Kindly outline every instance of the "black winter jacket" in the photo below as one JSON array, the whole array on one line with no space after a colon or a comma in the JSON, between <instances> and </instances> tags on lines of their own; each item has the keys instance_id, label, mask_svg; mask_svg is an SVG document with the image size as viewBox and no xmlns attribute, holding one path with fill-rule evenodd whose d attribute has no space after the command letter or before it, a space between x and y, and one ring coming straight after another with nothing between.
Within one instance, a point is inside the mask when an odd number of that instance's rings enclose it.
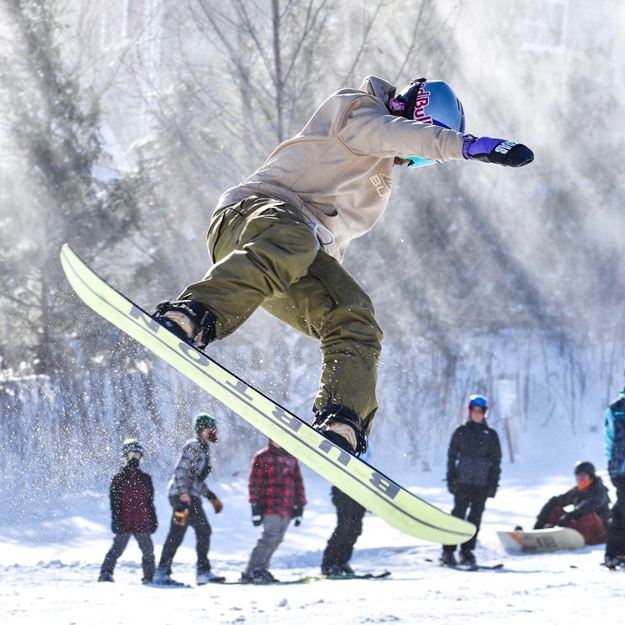
<instances>
[{"instance_id":1,"label":"black winter jacket","mask_svg":"<svg viewBox=\"0 0 625 625\"><path fill-rule=\"evenodd\" d=\"M580 491L576 486L565 493L551 498L543 510L554 505L561 507L572 505L575 508L570 512L566 514L559 524L565 526L575 519L592 512L596 512L605 524L607 523L610 512L608 490L602 481L600 477L595 477L591 486L586 491Z\"/></svg>"},{"instance_id":2,"label":"black winter jacket","mask_svg":"<svg viewBox=\"0 0 625 625\"><path fill-rule=\"evenodd\" d=\"M489 427L485 422L479 423L469 421L456 429L451 439L448 451L447 480L450 492L454 492L456 485L469 485L483 488L489 496L493 497L498 487L501 469L501 449L498 435L495 430Z\"/></svg>"}]
</instances>

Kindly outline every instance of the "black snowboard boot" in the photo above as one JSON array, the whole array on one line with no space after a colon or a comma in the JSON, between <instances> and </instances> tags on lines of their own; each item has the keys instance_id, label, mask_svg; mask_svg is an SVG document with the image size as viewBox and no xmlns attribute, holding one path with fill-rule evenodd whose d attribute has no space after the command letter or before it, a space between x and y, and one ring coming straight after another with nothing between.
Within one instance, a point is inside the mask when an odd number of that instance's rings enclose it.
<instances>
[{"instance_id":1,"label":"black snowboard boot","mask_svg":"<svg viewBox=\"0 0 625 625\"><path fill-rule=\"evenodd\" d=\"M440 562L442 566L457 567L457 561L453 551L446 551L444 549L441 555Z\"/></svg>"},{"instance_id":2,"label":"black snowboard boot","mask_svg":"<svg viewBox=\"0 0 625 625\"><path fill-rule=\"evenodd\" d=\"M98 578L98 582L114 582L113 574L109 572L101 572Z\"/></svg>"},{"instance_id":3,"label":"black snowboard boot","mask_svg":"<svg viewBox=\"0 0 625 625\"><path fill-rule=\"evenodd\" d=\"M364 431L364 425L362 421L354 411L347 407L334 404L331 404L320 410L315 410L315 417L313 423L313 427L321 432L324 436L343 449L352 453L359 455L365 452L367 448L367 441Z\"/></svg>"},{"instance_id":4,"label":"black snowboard boot","mask_svg":"<svg viewBox=\"0 0 625 625\"><path fill-rule=\"evenodd\" d=\"M604 559L604 566L612 570L616 570L621 568L625 568L625 556L620 556L614 557L606 555Z\"/></svg>"},{"instance_id":5,"label":"black snowboard boot","mask_svg":"<svg viewBox=\"0 0 625 625\"><path fill-rule=\"evenodd\" d=\"M249 574L243 573L241 575L241 583L262 585L265 584L280 583L268 570L264 569L253 569Z\"/></svg>"},{"instance_id":6,"label":"black snowboard boot","mask_svg":"<svg viewBox=\"0 0 625 625\"><path fill-rule=\"evenodd\" d=\"M332 564L330 565L322 566L321 569L322 574L329 577L350 577L355 575L355 573L351 567L347 564Z\"/></svg>"},{"instance_id":7,"label":"black snowboard boot","mask_svg":"<svg viewBox=\"0 0 625 625\"><path fill-rule=\"evenodd\" d=\"M462 549L460 552L459 564L466 566L472 569L477 569L477 565L476 558L474 554L471 550L466 549Z\"/></svg>"},{"instance_id":8,"label":"black snowboard boot","mask_svg":"<svg viewBox=\"0 0 625 625\"><path fill-rule=\"evenodd\" d=\"M186 342L200 349L204 348L215 339L215 333L216 319L212 312L205 306L199 302L193 301L172 300L158 304L156 311L151 315L155 320Z\"/></svg>"},{"instance_id":9,"label":"black snowboard boot","mask_svg":"<svg viewBox=\"0 0 625 625\"><path fill-rule=\"evenodd\" d=\"M175 580L171 577L171 573L164 567L158 567L155 572L152 582L153 585L157 586L180 587L185 586L185 584Z\"/></svg>"}]
</instances>

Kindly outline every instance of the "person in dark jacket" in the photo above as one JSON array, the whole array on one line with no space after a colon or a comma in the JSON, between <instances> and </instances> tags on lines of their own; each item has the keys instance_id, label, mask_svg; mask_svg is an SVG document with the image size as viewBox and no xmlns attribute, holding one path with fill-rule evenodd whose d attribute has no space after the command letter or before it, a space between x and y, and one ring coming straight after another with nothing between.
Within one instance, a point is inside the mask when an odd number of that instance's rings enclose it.
<instances>
[{"instance_id":1,"label":"person in dark jacket","mask_svg":"<svg viewBox=\"0 0 625 625\"><path fill-rule=\"evenodd\" d=\"M157 519L154 504L154 491L151 476L138 468L143 454L143 448L136 439L126 439L122 445L122 454L123 468L113 477L110 488L110 502L112 517L112 530L115 535L112 547L106 555L97 581L104 582L112 582L115 565L127 546L131 536L135 537L142 552L143 584L152 582L155 565L153 541L150 536L157 530Z\"/></svg>"},{"instance_id":2,"label":"person in dark jacket","mask_svg":"<svg viewBox=\"0 0 625 625\"><path fill-rule=\"evenodd\" d=\"M208 556L210 542L211 528L202 506L201 498L206 497L213 506L215 513L219 514L223 508L222 502L208 487L204 481L212 470L209 451L209 444L218 442L217 424L214 418L201 412L194 418L194 429L197 437L187 442L184 447L174 473L169 483L169 499L173 509L171 524L154 577L154 583L160 585L182 585L171 578L171 568L174 557L183 540L188 525L192 526L196 534L196 551L197 555L196 574L196 584L201 585L211 582L223 582L225 578L216 575L212 572Z\"/></svg>"},{"instance_id":3,"label":"person in dark jacket","mask_svg":"<svg viewBox=\"0 0 625 625\"><path fill-rule=\"evenodd\" d=\"M606 542L605 526L609 515L609 500L608 491L601 478L597 476L595 467L590 461L584 461L576 464L574 472L577 484L574 488L558 496L551 497L541 509L533 529L541 529L558 526L572 528L581 533L587 545L601 544ZM566 506L574 506L570 512L565 511Z\"/></svg>"},{"instance_id":4,"label":"person in dark jacket","mask_svg":"<svg viewBox=\"0 0 625 625\"><path fill-rule=\"evenodd\" d=\"M277 581L268 570L271 558L283 539L292 518L296 527L300 525L306 500L304 485L298 460L271 439L267 447L257 452L253 458L249 481L249 499L252 510L252 523L256 526L263 525L263 531L251 555L246 569L241 576L241 581L245 583L271 583Z\"/></svg>"},{"instance_id":5,"label":"person in dark jacket","mask_svg":"<svg viewBox=\"0 0 625 625\"><path fill-rule=\"evenodd\" d=\"M501 449L498 435L486 422L486 415L488 408L487 399L481 395L471 395L468 404L469 418L467 422L456 429L451 439L448 451L447 478L448 489L454 496L454 506L451 515L467 520L476 526L476 534L460 546L460 563L475 567L476 563L474 552L478 533L487 498L495 496L498 487L501 469ZM440 563L454 567L457 563L455 556L456 545L444 545Z\"/></svg>"},{"instance_id":6,"label":"person in dark jacket","mask_svg":"<svg viewBox=\"0 0 625 625\"><path fill-rule=\"evenodd\" d=\"M604 563L610 568L614 568L625 563L625 387L617 399L610 404L605 414L605 445L609 476L616 490L616 501L611 511L607 525L607 539Z\"/></svg>"}]
</instances>

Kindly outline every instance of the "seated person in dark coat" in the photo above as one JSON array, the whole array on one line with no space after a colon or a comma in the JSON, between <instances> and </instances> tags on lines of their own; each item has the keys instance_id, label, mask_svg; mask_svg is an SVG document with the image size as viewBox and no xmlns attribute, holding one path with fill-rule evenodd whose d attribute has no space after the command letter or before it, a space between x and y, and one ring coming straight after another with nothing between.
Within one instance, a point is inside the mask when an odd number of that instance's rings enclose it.
<instances>
[{"instance_id":1,"label":"seated person in dark coat","mask_svg":"<svg viewBox=\"0 0 625 625\"><path fill-rule=\"evenodd\" d=\"M574 471L577 485L563 494L550 498L540 511L533 529L541 529L558 526L563 527L569 527L581 533L587 545L601 544L606 542L605 526L609 515L609 501L608 490L596 473L595 466L591 462L586 461L577 463ZM570 512L565 511L566 506L574 506Z\"/></svg>"}]
</instances>

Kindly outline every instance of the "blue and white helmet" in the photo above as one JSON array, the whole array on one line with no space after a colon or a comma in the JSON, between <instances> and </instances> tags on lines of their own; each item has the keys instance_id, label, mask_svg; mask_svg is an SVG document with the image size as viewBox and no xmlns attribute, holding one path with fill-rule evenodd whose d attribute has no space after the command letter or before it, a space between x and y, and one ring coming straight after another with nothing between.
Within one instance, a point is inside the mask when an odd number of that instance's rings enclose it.
<instances>
[{"instance_id":1,"label":"blue and white helmet","mask_svg":"<svg viewBox=\"0 0 625 625\"><path fill-rule=\"evenodd\" d=\"M478 407L483 409L484 411L488 410L488 401L486 397L480 394L472 394L469 398L468 403L468 407L469 411L474 407Z\"/></svg>"},{"instance_id":2,"label":"blue and white helmet","mask_svg":"<svg viewBox=\"0 0 625 625\"><path fill-rule=\"evenodd\" d=\"M390 111L411 120L434 125L464 133L465 125L465 117L462 104L449 85L443 81L421 78L415 80L395 97L390 100L389 105ZM402 157L412 162L407 167L419 167L433 164L438 162L417 156Z\"/></svg>"}]
</instances>

